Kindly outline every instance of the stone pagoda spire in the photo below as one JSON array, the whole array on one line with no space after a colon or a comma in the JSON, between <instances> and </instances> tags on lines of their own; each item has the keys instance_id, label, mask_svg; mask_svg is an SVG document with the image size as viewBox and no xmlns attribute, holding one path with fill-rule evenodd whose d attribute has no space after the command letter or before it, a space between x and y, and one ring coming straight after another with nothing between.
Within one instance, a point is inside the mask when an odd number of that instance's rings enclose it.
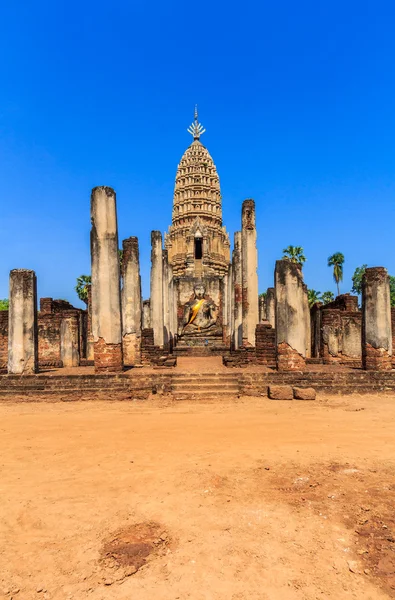
<instances>
[{"instance_id":1,"label":"stone pagoda spire","mask_svg":"<svg viewBox=\"0 0 395 600\"><path fill-rule=\"evenodd\" d=\"M173 267L174 276L190 275L200 277L205 274L224 275L227 271L230 258L230 246L228 234L222 224L222 211L220 185L217 170L210 154L200 141L201 135L206 131L198 120L197 106L195 108L194 121L187 130L193 137L193 142L187 149L182 157L177 169L173 201L172 224L165 238L165 246L168 251L169 262Z\"/></svg>"}]
</instances>

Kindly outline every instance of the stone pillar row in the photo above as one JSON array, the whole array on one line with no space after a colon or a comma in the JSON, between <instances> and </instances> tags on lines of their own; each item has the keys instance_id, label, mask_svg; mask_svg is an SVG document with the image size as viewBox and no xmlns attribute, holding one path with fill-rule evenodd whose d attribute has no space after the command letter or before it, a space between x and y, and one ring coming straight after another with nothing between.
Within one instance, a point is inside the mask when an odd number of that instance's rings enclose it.
<instances>
[{"instance_id":1,"label":"stone pillar row","mask_svg":"<svg viewBox=\"0 0 395 600\"><path fill-rule=\"evenodd\" d=\"M92 284L89 293L88 348L93 349L95 372L120 372L124 364L133 366L141 364L141 349L142 329L153 329L154 345L168 350L177 331L177 311L172 268L168 261L167 251L162 248L162 234L158 231L151 231L151 293L149 301L142 303L138 240L134 236L123 241L122 286L121 292L116 203L116 195L112 188L101 186L93 189L91 197L91 252ZM286 259L278 260L275 267L275 288L268 288L264 304L258 300L255 206L253 200L245 200L242 207L242 231L235 233L232 261L222 286L224 340L235 348L255 346L255 328L260 321L267 321L275 330L277 366L280 371L305 370L306 359L311 358L311 318L307 290L300 266ZM8 372L12 374L35 374L38 369L37 310L37 285L34 270L15 269L10 272L8 362ZM366 268L363 280L362 319L362 365L367 370L390 370L392 366L392 334L389 278L385 267ZM61 322L61 358L65 368L79 365L79 325L77 316L66 316Z\"/></svg>"}]
</instances>

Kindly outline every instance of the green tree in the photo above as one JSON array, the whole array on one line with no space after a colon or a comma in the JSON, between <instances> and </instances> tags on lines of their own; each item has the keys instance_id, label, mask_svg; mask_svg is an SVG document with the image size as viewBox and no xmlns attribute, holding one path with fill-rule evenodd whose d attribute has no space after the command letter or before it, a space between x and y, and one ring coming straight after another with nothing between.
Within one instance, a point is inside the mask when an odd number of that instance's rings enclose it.
<instances>
[{"instance_id":1,"label":"green tree","mask_svg":"<svg viewBox=\"0 0 395 600\"><path fill-rule=\"evenodd\" d=\"M327 292L322 293L321 298L321 302L325 305L331 302L335 299L334 296L333 292L329 291L325 291Z\"/></svg>"},{"instance_id":2,"label":"green tree","mask_svg":"<svg viewBox=\"0 0 395 600\"><path fill-rule=\"evenodd\" d=\"M308 300L310 308L315 304L321 301L321 299L320 292L313 289L308 289Z\"/></svg>"},{"instance_id":3,"label":"green tree","mask_svg":"<svg viewBox=\"0 0 395 600\"><path fill-rule=\"evenodd\" d=\"M88 288L91 283L91 276L89 275L82 275L77 278L77 285L75 286L75 290L80 300L83 302L87 305L88 303Z\"/></svg>"},{"instance_id":4,"label":"green tree","mask_svg":"<svg viewBox=\"0 0 395 600\"><path fill-rule=\"evenodd\" d=\"M360 267L356 268L352 277L353 286L351 291L359 295L363 294L362 293L362 279L366 269L367 265L365 264Z\"/></svg>"},{"instance_id":5,"label":"green tree","mask_svg":"<svg viewBox=\"0 0 395 600\"><path fill-rule=\"evenodd\" d=\"M296 264L300 265L302 267L306 260L306 256L305 258L304 253L303 247L295 246L290 245L283 250L283 258L285 258Z\"/></svg>"},{"instance_id":6,"label":"green tree","mask_svg":"<svg viewBox=\"0 0 395 600\"><path fill-rule=\"evenodd\" d=\"M0 310L8 310L9 308L9 300L7 299L0 299Z\"/></svg>"},{"instance_id":7,"label":"green tree","mask_svg":"<svg viewBox=\"0 0 395 600\"><path fill-rule=\"evenodd\" d=\"M352 277L353 286L351 291L359 295L363 294L362 293L362 284L363 276L368 265L365 264L360 267L356 268ZM395 276L389 276L390 290L390 301L391 307L395 307Z\"/></svg>"},{"instance_id":8,"label":"green tree","mask_svg":"<svg viewBox=\"0 0 395 600\"><path fill-rule=\"evenodd\" d=\"M259 294L259 298L261 298L265 299L267 294L266 292L263 292Z\"/></svg>"},{"instance_id":9,"label":"green tree","mask_svg":"<svg viewBox=\"0 0 395 600\"><path fill-rule=\"evenodd\" d=\"M119 266L120 270L121 277L122 277L122 273L123 259L123 251L122 249L118 249Z\"/></svg>"},{"instance_id":10,"label":"green tree","mask_svg":"<svg viewBox=\"0 0 395 600\"><path fill-rule=\"evenodd\" d=\"M345 261L344 255L340 252L336 252L328 258L328 266L333 268L333 278L336 283L337 287L338 295L340 295L339 282L343 281L343 265Z\"/></svg>"},{"instance_id":11,"label":"green tree","mask_svg":"<svg viewBox=\"0 0 395 600\"><path fill-rule=\"evenodd\" d=\"M391 307L395 307L395 277L393 276L389 276L390 282L390 301Z\"/></svg>"}]
</instances>

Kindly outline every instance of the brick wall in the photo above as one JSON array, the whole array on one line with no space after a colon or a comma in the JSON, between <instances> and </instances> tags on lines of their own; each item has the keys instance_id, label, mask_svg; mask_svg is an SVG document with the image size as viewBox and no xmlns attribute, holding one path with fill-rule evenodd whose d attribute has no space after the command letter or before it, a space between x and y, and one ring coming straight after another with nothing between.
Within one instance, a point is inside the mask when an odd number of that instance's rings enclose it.
<instances>
[{"instance_id":1,"label":"brick wall","mask_svg":"<svg viewBox=\"0 0 395 600\"><path fill-rule=\"evenodd\" d=\"M344 294L337 296L333 302L329 303L324 306L325 309L337 309L342 311L357 312L359 311L358 306L358 296L354 296L350 294Z\"/></svg>"},{"instance_id":2,"label":"brick wall","mask_svg":"<svg viewBox=\"0 0 395 600\"><path fill-rule=\"evenodd\" d=\"M8 311L3 309L0 313L0 369L6 369L8 360Z\"/></svg>"},{"instance_id":3,"label":"brick wall","mask_svg":"<svg viewBox=\"0 0 395 600\"><path fill-rule=\"evenodd\" d=\"M255 338L255 342L256 364L265 365L271 367L276 367L276 353L275 330L268 322L256 325Z\"/></svg>"},{"instance_id":4,"label":"brick wall","mask_svg":"<svg viewBox=\"0 0 395 600\"><path fill-rule=\"evenodd\" d=\"M348 295L338 296L335 302L329 304L321 307L321 333L320 354L325 364L337 363L360 368L362 359L362 313L358 310L347 310L344 308L350 306L354 309L357 305L354 300L358 298ZM332 306L339 306L343 308L335 308Z\"/></svg>"},{"instance_id":5,"label":"brick wall","mask_svg":"<svg viewBox=\"0 0 395 600\"><path fill-rule=\"evenodd\" d=\"M39 312L38 319L38 347L39 367L57 366L56 367L62 366L60 352L60 329L62 316L59 314L54 314L46 312L43 313Z\"/></svg>"},{"instance_id":6,"label":"brick wall","mask_svg":"<svg viewBox=\"0 0 395 600\"><path fill-rule=\"evenodd\" d=\"M141 363L146 366L151 366L157 364L160 357L166 355L165 351L157 346L154 345L154 333L152 328L142 329L141 344Z\"/></svg>"}]
</instances>

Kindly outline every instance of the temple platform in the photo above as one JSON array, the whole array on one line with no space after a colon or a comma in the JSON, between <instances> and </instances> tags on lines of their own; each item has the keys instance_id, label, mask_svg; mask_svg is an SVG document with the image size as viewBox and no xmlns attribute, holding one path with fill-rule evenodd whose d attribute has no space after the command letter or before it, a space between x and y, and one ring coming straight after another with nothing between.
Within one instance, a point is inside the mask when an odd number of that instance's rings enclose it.
<instances>
[{"instance_id":1,"label":"temple platform","mask_svg":"<svg viewBox=\"0 0 395 600\"><path fill-rule=\"evenodd\" d=\"M231 399L239 397L258 396L267 397L269 385L286 385L304 387L312 387L319 393L339 394L395 392L395 371L372 371L327 365L308 365L305 371L293 372L279 372L266 367L253 366L242 369L229 369L223 366L221 356L213 356L209 359L202 357L180 357L175 368L150 368L130 369L119 374L95 374L93 367L79 367L67 369L49 369L35 375L0 375L0 401L56 401L121 400L130 401L147 399L153 394L165 395L170 399L206 399L220 397Z\"/></svg>"}]
</instances>

